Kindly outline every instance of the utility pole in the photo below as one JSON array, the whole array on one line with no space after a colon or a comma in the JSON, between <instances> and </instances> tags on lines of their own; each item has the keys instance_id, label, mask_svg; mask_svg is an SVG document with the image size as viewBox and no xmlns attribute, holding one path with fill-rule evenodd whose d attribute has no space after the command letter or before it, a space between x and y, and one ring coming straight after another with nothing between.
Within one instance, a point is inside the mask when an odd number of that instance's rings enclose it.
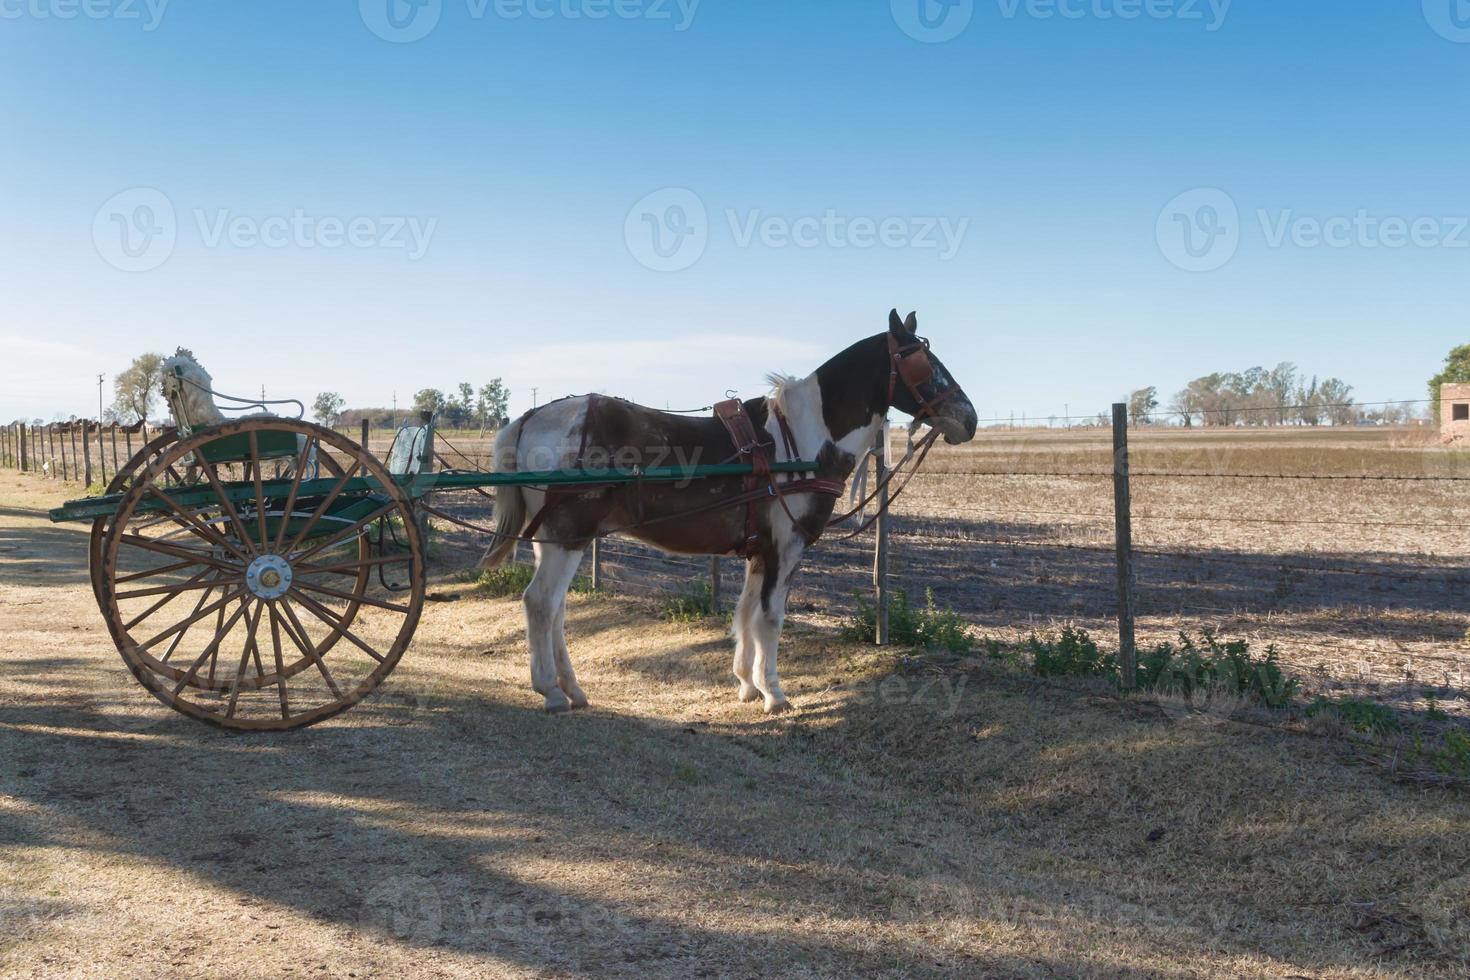
<instances>
[{"instance_id":1,"label":"utility pole","mask_svg":"<svg viewBox=\"0 0 1470 980\"><path fill-rule=\"evenodd\" d=\"M105 375L100 373L98 374L98 382L99 416L98 414L99 423L102 421L104 409L103 408L103 387Z\"/></svg>"},{"instance_id":2,"label":"utility pole","mask_svg":"<svg viewBox=\"0 0 1470 980\"><path fill-rule=\"evenodd\" d=\"M531 390L533 397L533 409L537 407L538 403L537 401L537 397L539 389L534 386Z\"/></svg>"}]
</instances>

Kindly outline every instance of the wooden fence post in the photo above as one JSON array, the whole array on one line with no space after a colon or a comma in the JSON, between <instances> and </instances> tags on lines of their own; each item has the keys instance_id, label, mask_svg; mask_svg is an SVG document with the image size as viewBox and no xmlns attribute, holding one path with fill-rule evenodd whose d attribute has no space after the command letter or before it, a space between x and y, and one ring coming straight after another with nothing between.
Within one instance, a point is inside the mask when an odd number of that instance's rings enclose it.
<instances>
[{"instance_id":1,"label":"wooden fence post","mask_svg":"<svg viewBox=\"0 0 1470 980\"><path fill-rule=\"evenodd\" d=\"M104 438L104 427L100 420L97 429L97 447L98 465L100 476L100 483L107 484L107 476L106 449Z\"/></svg>"},{"instance_id":2,"label":"wooden fence post","mask_svg":"<svg viewBox=\"0 0 1470 980\"><path fill-rule=\"evenodd\" d=\"M364 452L370 452L369 444L370 436L370 428L368 419L365 416L361 421L361 428L360 444Z\"/></svg>"},{"instance_id":3,"label":"wooden fence post","mask_svg":"<svg viewBox=\"0 0 1470 980\"><path fill-rule=\"evenodd\" d=\"M594 592L600 591L602 587L601 574L601 557L600 550L601 538L594 538L592 542L590 559L591 587Z\"/></svg>"},{"instance_id":4,"label":"wooden fence post","mask_svg":"<svg viewBox=\"0 0 1470 980\"><path fill-rule=\"evenodd\" d=\"M888 490L883 484L887 474L889 439L888 423L886 417L879 429L879 447L874 456L875 474L880 489L877 496L878 516L876 522L876 537L874 563L875 612L875 644L881 646L887 645L889 641L889 601L887 580L889 539Z\"/></svg>"},{"instance_id":5,"label":"wooden fence post","mask_svg":"<svg viewBox=\"0 0 1470 980\"><path fill-rule=\"evenodd\" d=\"M713 554L710 558L710 584L711 590L710 611L711 615L719 615L721 611L721 571L720 556Z\"/></svg>"},{"instance_id":6,"label":"wooden fence post","mask_svg":"<svg viewBox=\"0 0 1470 980\"><path fill-rule=\"evenodd\" d=\"M19 433L19 466L21 471L25 472L29 470L29 462L27 441L26 426L24 422L21 422L18 427Z\"/></svg>"},{"instance_id":7,"label":"wooden fence post","mask_svg":"<svg viewBox=\"0 0 1470 980\"><path fill-rule=\"evenodd\" d=\"M0 467L9 468L11 456L9 442L11 425L6 425L0 428Z\"/></svg>"},{"instance_id":8,"label":"wooden fence post","mask_svg":"<svg viewBox=\"0 0 1470 980\"><path fill-rule=\"evenodd\" d=\"M37 472L44 474L46 470L45 464L46 460L45 448L45 442L40 425L31 425L31 442L37 461Z\"/></svg>"},{"instance_id":9,"label":"wooden fence post","mask_svg":"<svg viewBox=\"0 0 1470 980\"><path fill-rule=\"evenodd\" d=\"M52 468L52 478L58 478L58 468L57 464L58 458L56 433L54 424L47 426L48 454L53 463ZM64 472L64 461L60 469Z\"/></svg>"},{"instance_id":10,"label":"wooden fence post","mask_svg":"<svg viewBox=\"0 0 1470 980\"><path fill-rule=\"evenodd\" d=\"M110 427L110 435L111 453L114 475L114 477L120 468L117 456L118 451L117 438L118 423L115 420Z\"/></svg>"},{"instance_id":11,"label":"wooden fence post","mask_svg":"<svg viewBox=\"0 0 1470 980\"><path fill-rule=\"evenodd\" d=\"M131 437L132 431L131 427L124 427L124 434L126 460L131 461L133 454L131 442ZM146 431L140 431L143 437L143 441L146 445Z\"/></svg>"},{"instance_id":12,"label":"wooden fence post","mask_svg":"<svg viewBox=\"0 0 1470 980\"><path fill-rule=\"evenodd\" d=\"M1129 476L1127 404L1116 402L1113 406L1113 469L1115 516L1116 569L1117 576L1119 645L1122 688L1132 690L1136 685L1135 586L1131 533L1131 501Z\"/></svg>"},{"instance_id":13,"label":"wooden fence post","mask_svg":"<svg viewBox=\"0 0 1470 980\"><path fill-rule=\"evenodd\" d=\"M84 465L84 485L90 489L93 482L92 475L92 465L89 435L89 423L83 419L80 423L81 429L81 437Z\"/></svg>"},{"instance_id":14,"label":"wooden fence post","mask_svg":"<svg viewBox=\"0 0 1470 980\"><path fill-rule=\"evenodd\" d=\"M71 456L71 472L73 476L80 478L80 470L77 446L77 427L78 423L74 422L70 426Z\"/></svg>"}]
</instances>

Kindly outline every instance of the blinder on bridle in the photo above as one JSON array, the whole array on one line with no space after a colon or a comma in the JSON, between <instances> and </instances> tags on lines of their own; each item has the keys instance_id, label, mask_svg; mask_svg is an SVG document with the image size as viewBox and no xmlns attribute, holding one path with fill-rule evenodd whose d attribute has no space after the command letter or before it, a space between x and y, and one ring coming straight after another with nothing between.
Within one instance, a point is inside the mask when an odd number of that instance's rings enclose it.
<instances>
[{"instance_id":1,"label":"blinder on bridle","mask_svg":"<svg viewBox=\"0 0 1470 980\"><path fill-rule=\"evenodd\" d=\"M936 392L932 383L936 373L935 368L929 354L929 343L927 339L915 336L912 343L900 345L893 333L889 332L887 339L890 357L890 373L888 395L888 403L892 405L897 383L901 380L915 401L918 410L912 414L916 420L937 417L937 406L954 394L956 389L952 387ZM926 396L922 388L927 385L931 392Z\"/></svg>"}]
</instances>

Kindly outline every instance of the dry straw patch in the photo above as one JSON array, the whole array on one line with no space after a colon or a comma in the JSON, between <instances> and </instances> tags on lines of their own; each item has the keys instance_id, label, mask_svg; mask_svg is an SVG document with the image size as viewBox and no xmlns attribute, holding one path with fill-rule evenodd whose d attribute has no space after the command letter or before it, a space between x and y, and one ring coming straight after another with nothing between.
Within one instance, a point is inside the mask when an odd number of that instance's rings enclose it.
<instances>
[{"instance_id":1,"label":"dry straw patch","mask_svg":"<svg viewBox=\"0 0 1470 980\"><path fill-rule=\"evenodd\" d=\"M574 596L568 632L594 710L552 719L535 710L515 602L474 598L430 605L414 649L379 696L320 728L273 738L232 737L166 713L133 686L100 687L95 679L115 658L86 590L81 534L44 524L52 489L7 476L0 490L0 971L8 975L396 975L417 976L999 976L1408 977L1464 975L1470 803L1451 792L1403 787L1349 761L1332 742L1112 695L1097 686L1041 683L989 661L896 669L896 660L798 623L782 656L796 715L771 720L734 701L727 642L718 625L666 625L627 600Z\"/></svg>"}]
</instances>

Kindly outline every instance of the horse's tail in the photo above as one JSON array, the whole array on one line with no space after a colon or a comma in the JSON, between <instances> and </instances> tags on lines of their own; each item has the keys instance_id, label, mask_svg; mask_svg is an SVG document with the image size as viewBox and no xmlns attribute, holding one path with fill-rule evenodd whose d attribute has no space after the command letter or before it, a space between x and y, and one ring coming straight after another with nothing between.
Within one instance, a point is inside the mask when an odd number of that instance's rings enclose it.
<instances>
[{"instance_id":1,"label":"horse's tail","mask_svg":"<svg viewBox=\"0 0 1470 980\"><path fill-rule=\"evenodd\" d=\"M478 566L482 569L493 569L504 563L514 552L526 520L526 504L521 488L514 486L498 486L495 492L495 538ZM516 472L518 448L522 426L528 416L522 416L513 423L503 428L494 441L494 472Z\"/></svg>"}]
</instances>

